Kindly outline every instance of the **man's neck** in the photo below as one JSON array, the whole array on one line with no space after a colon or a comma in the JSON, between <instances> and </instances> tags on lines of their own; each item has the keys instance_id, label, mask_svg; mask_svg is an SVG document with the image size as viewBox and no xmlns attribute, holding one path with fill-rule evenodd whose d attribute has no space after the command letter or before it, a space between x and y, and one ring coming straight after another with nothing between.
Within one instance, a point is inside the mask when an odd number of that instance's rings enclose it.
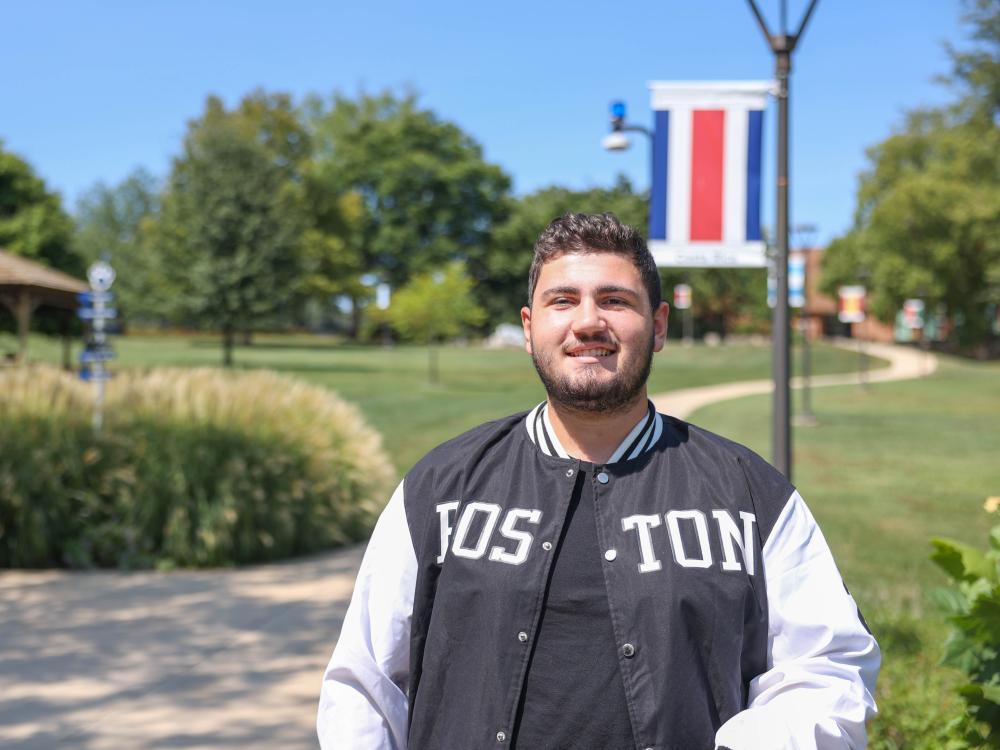
<instances>
[{"instance_id":1,"label":"man's neck","mask_svg":"<svg viewBox=\"0 0 1000 750\"><path fill-rule=\"evenodd\" d=\"M605 464L628 434L644 416L648 408L646 389L628 408L610 413L590 413L571 409L549 400L548 405L548 417L559 441L570 456L597 464Z\"/></svg>"}]
</instances>

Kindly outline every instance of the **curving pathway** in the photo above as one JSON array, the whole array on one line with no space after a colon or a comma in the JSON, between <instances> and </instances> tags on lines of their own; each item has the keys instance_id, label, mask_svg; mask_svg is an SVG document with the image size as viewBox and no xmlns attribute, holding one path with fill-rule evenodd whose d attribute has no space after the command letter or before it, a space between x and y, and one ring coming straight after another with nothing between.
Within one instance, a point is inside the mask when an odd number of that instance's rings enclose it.
<instances>
[{"instance_id":1,"label":"curving pathway","mask_svg":"<svg viewBox=\"0 0 1000 750\"><path fill-rule=\"evenodd\" d=\"M938 358L935 354L895 345L866 343L865 350L868 354L889 361L889 366L869 370L863 381L857 371L843 374L815 375L810 379L810 387L820 387L882 382L917 378L932 374L938 368ZM701 407L730 399L753 395L771 394L773 390L773 380L754 380L677 390L650 396L659 411L683 419ZM844 341L835 342L841 348L857 351L857 343ZM792 388L802 388L802 378L797 377L791 380Z\"/></svg>"},{"instance_id":2,"label":"curving pathway","mask_svg":"<svg viewBox=\"0 0 1000 750\"><path fill-rule=\"evenodd\" d=\"M0 682L4 689L0 710L0 747L19 750L70 747L86 750L183 747L191 750L229 748L244 750L317 748L313 725L321 675L341 625L363 551L361 545L305 560L236 570L162 573L89 573L16 571L0 573ZM682 418L708 403L771 391L771 381L751 381L669 392L652 397L660 410ZM869 383L930 375L938 365L936 357L898 347L869 345L869 353L891 361L889 367L869 372ZM813 377L815 387L858 383L858 374Z\"/></svg>"}]
</instances>

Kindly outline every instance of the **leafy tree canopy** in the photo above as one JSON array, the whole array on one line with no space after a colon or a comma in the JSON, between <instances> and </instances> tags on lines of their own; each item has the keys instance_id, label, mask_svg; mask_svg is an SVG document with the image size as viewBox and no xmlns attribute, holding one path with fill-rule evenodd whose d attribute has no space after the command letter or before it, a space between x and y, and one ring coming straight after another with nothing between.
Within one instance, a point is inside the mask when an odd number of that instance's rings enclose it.
<instances>
[{"instance_id":1,"label":"leafy tree canopy","mask_svg":"<svg viewBox=\"0 0 1000 750\"><path fill-rule=\"evenodd\" d=\"M83 260L71 246L73 223L63 209L59 195L49 191L30 165L18 156L6 150L0 140L0 249L27 257L74 276L81 277L86 272Z\"/></svg>"},{"instance_id":2,"label":"leafy tree canopy","mask_svg":"<svg viewBox=\"0 0 1000 750\"><path fill-rule=\"evenodd\" d=\"M355 99L336 94L329 102L314 98L306 106L314 153L312 179L327 192L336 194L355 193L361 198L364 209L359 251L362 266L397 289L418 273L428 272L456 259L470 259L484 255L493 226L502 219L511 180L499 167L484 160L481 147L456 125L419 106L416 95L386 92L376 95L362 95Z\"/></svg>"},{"instance_id":3,"label":"leafy tree canopy","mask_svg":"<svg viewBox=\"0 0 1000 750\"><path fill-rule=\"evenodd\" d=\"M412 280L396 293L387 312L387 317L392 326L405 339L424 344L432 344L455 338L484 322L486 313L476 302L473 293L474 281L466 272L462 262L452 261L441 271L416 274ZM429 353L429 378L431 382L438 382L438 370L436 353L432 347Z\"/></svg>"},{"instance_id":4,"label":"leafy tree canopy","mask_svg":"<svg viewBox=\"0 0 1000 750\"><path fill-rule=\"evenodd\" d=\"M439 342L455 338L483 322L484 312L476 303L472 293L474 282L467 274L461 262L452 262L441 271L418 274L393 296L388 312L388 318L392 325L405 339L424 344Z\"/></svg>"},{"instance_id":5,"label":"leafy tree canopy","mask_svg":"<svg viewBox=\"0 0 1000 750\"><path fill-rule=\"evenodd\" d=\"M150 224L158 213L160 205L159 182L145 169L139 168L114 187L98 182L78 199L75 218L76 222L74 245L78 252L89 264L107 253L117 272L115 288L119 306L130 320L149 316L148 302L155 293L157 270L149 238Z\"/></svg>"},{"instance_id":6,"label":"leafy tree canopy","mask_svg":"<svg viewBox=\"0 0 1000 750\"><path fill-rule=\"evenodd\" d=\"M901 130L868 150L869 167L860 177L853 229L830 245L824 261L823 288L832 293L840 284L862 282L870 288L870 310L882 320L891 320L906 297L921 297L932 309L942 305L959 326L960 339L969 344L982 341L989 333L988 315L1000 298L1000 128L997 124L1000 102L1000 0L975 0L967 17L976 44L966 52L951 51L954 71L947 79L960 96L952 107L910 112Z\"/></svg>"}]
</instances>

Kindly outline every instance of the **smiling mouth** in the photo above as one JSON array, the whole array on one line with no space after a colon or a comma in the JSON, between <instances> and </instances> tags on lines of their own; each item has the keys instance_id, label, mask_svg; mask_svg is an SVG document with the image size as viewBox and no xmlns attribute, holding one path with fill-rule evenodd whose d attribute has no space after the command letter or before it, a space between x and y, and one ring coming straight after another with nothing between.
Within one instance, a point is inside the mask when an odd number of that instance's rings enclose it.
<instances>
[{"instance_id":1,"label":"smiling mouth","mask_svg":"<svg viewBox=\"0 0 1000 750\"><path fill-rule=\"evenodd\" d=\"M590 349L585 349L567 352L568 355L572 357L598 357L609 356L615 353L613 350L602 348L594 348Z\"/></svg>"}]
</instances>

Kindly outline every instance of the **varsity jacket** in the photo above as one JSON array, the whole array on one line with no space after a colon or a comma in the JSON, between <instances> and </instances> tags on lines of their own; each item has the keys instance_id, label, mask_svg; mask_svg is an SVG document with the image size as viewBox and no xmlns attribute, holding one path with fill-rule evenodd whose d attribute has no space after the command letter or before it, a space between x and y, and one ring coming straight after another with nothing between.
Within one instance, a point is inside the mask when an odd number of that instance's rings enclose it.
<instances>
[{"instance_id":1,"label":"varsity jacket","mask_svg":"<svg viewBox=\"0 0 1000 750\"><path fill-rule=\"evenodd\" d=\"M880 652L843 582L821 532L800 495L780 473L747 448L650 409L604 466L595 466L570 457L558 441L543 403L529 413L487 423L434 449L407 474L380 517L365 554L342 631L323 679L317 726L323 750L502 750L513 741L513 724L543 606L546 585L577 473L584 470L593 484L598 538L618 661L637 750L864 748L866 720L875 714L874 690Z\"/></svg>"}]
</instances>

